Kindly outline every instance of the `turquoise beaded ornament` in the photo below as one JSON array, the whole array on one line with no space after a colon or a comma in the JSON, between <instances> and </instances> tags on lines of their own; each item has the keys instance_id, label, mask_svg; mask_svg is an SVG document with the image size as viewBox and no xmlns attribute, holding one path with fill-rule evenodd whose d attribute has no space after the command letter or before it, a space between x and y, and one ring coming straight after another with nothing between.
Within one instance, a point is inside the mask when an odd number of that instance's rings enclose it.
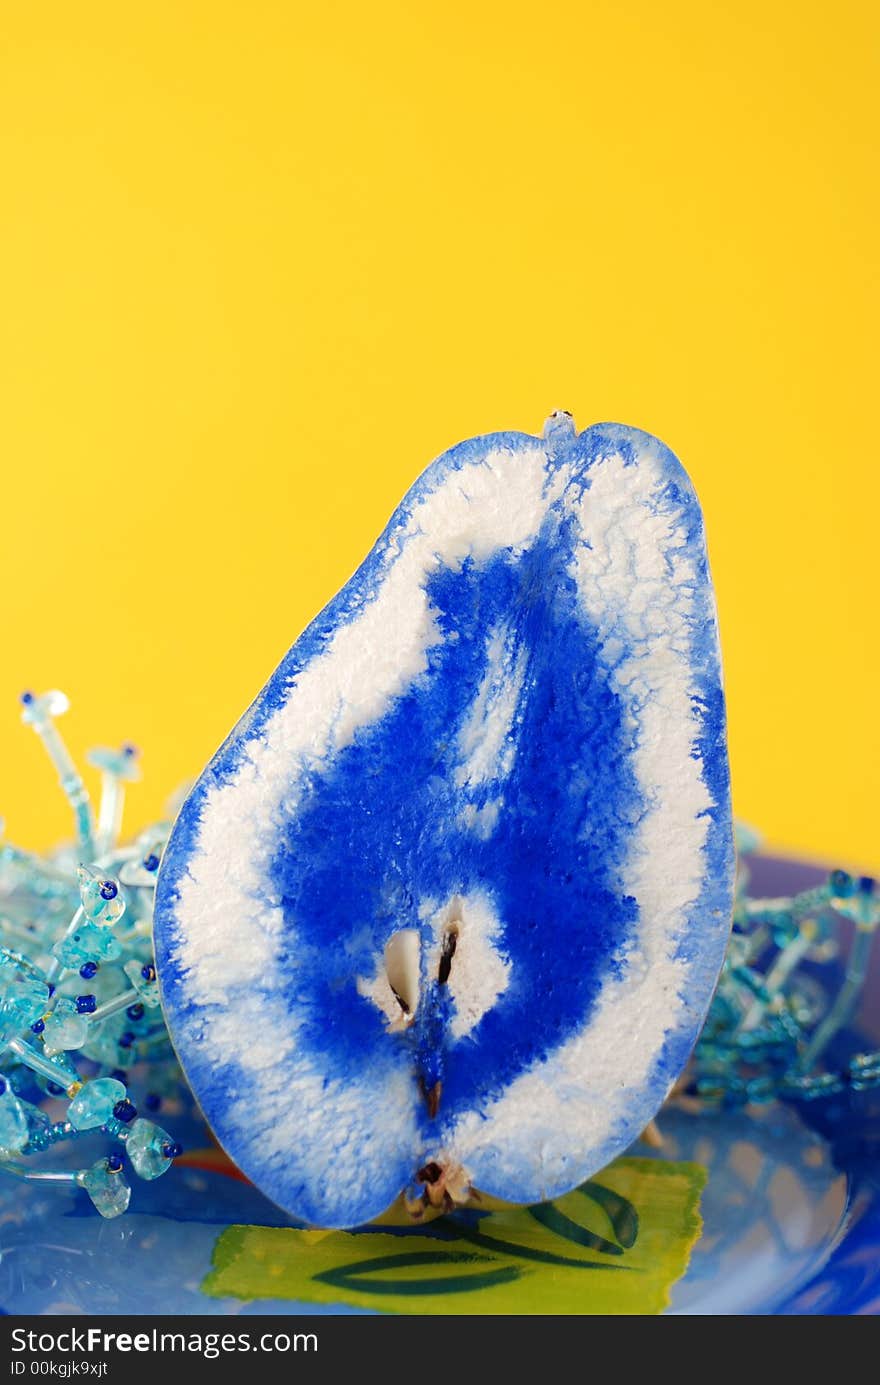
<instances>
[{"instance_id":1,"label":"turquoise beaded ornament","mask_svg":"<svg viewBox=\"0 0 880 1385\"><path fill-rule=\"evenodd\" d=\"M152 895L168 824L160 824L129 845L119 843L125 785L140 776L133 746L91 751L88 761L102 772L102 789L96 819L86 789L55 722L69 705L61 692L22 695L23 719L39 736L58 774L75 819L75 845L43 857L6 844L0 848L0 1034L4 1050L0 1068L0 1169L14 1177L82 1186L102 1216L115 1217L126 1210L131 1194L126 1168L145 1180L160 1177L182 1150L169 1133L139 1111L129 1094L130 1072L135 1067L146 1074L145 1108L154 1112L180 1079L160 1010L152 943ZM48 1168L41 1157L60 1143L101 1135L106 1153L78 1169ZM60 1119L51 1109L67 1101Z\"/></svg>"},{"instance_id":2,"label":"turquoise beaded ornament","mask_svg":"<svg viewBox=\"0 0 880 1385\"><path fill-rule=\"evenodd\" d=\"M823 884L787 898L761 899L749 895L748 855L759 845L757 835L740 825L737 829L738 873L732 930L716 994L685 1078L684 1090L704 1101L729 1106L766 1103L778 1099L805 1101L880 1087L880 1052L857 1053L841 1052L841 1042L857 1011L880 918L880 891L874 878L834 869ZM845 954L843 982L830 998L804 964L829 962ZM841 935L847 926L853 936L846 952Z\"/></svg>"},{"instance_id":3,"label":"turquoise beaded ornament","mask_svg":"<svg viewBox=\"0 0 880 1385\"><path fill-rule=\"evenodd\" d=\"M161 1011L152 944L153 890L171 821L157 823L128 845L119 840L125 785L140 777L135 747L93 750L88 757L103 778L96 818L83 781L55 724L69 704L60 692L22 696L22 720L38 734L55 768L75 820L75 844L44 856L5 843L0 850L0 1171L21 1178L82 1187L102 1216L112 1218L127 1210L131 1196L128 1171L147 1181L163 1175L182 1151L171 1135L141 1112L130 1091L135 1083L145 1091L141 1105L153 1114L182 1081ZM863 991L872 945L880 920L880 896L874 880L834 870L822 885L791 897L768 900L750 896L748 858L759 843L754 833L740 827L736 838L740 861L731 937L715 998L688 1067L672 1097L706 1106L733 1106L777 1100L812 1101L843 1092L880 1088L880 1053L840 1052ZM65 1141L101 1139L101 1155L75 1169L51 1167L51 1151ZM847 956L843 980L832 994L816 985L809 968L843 953ZM853 934L847 951L841 936L846 928Z\"/></svg>"}]
</instances>

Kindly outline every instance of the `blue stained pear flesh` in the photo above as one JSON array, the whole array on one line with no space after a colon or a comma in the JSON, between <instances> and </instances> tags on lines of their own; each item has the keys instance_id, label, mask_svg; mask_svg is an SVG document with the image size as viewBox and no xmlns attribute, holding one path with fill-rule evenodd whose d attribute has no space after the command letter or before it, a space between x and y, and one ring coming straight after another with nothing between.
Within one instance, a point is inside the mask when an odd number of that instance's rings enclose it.
<instances>
[{"instance_id":1,"label":"blue stained pear flesh","mask_svg":"<svg viewBox=\"0 0 880 1385\"><path fill-rule=\"evenodd\" d=\"M603 423L577 434L569 414L555 414L539 437L506 432L461 443L432 463L412 487L357 573L304 632L197 782L178 817L158 875L155 930L160 985L173 1041L202 1108L231 1157L268 1196L308 1223L328 1227L360 1225L383 1211L401 1191L441 1206L465 1198L472 1187L514 1201L535 1202L560 1195L599 1170L638 1135L665 1099L699 1033L722 960L731 916L733 860L724 710L715 609L699 505L684 469L663 444L637 429Z\"/></svg>"}]
</instances>

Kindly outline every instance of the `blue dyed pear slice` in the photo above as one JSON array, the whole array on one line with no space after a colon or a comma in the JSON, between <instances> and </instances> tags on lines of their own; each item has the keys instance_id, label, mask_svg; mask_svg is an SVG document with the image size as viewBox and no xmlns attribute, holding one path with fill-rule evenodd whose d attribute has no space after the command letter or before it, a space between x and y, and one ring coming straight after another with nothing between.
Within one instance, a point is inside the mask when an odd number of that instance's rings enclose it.
<instances>
[{"instance_id":1,"label":"blue dyed pear slice","mask_svg":"<svg viewBox=\"0 0 880 1385\"><path fill-rule=\"evenodd\" d=\"M698 501L679 462L658 440L631 428L602 424L577 434L567 415L556 415L539 438L508 432L466 442L435 461L412 487L359 571L303 634L197 783L179 815L159 873L155 925L159 973L172 1039L204 1112L234 1161L275 1201L313 1225L350 1227L380 1214L404 1188L423 1190L435 1203L462 1196L471 1185L498 1197L534 1203L566 1192L600 1169L640 1133L682 1069L703 1021L724 953L731 911L733 858L724 716L715 610Z\"/></svg>"}]
</instances>

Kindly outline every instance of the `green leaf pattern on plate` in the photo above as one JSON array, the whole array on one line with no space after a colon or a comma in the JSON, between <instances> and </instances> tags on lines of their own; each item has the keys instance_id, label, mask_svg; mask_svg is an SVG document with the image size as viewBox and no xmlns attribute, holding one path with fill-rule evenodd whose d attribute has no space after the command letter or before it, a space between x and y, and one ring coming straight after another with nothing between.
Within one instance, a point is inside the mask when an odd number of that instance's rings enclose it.
<instances>
[{"instance_id":1,"label":"green leaf pattern on plate","mask_svg":"<svg viewBox=\"0 0 880 1385\"><path fill-rule=\"evenodd\" d=\"M524 1314L609 1314L658 1313L667 1306L671 1287L683 1273L701 1228L699 1201L707 1172L700 1165L624 1156L581 1188L552 1202L526 1208L485 1201L420 1227L384 1225L346 1233L235 1225L226 1229L215 1244L212 1270L202 1286L206 1294L218 1297L346 1305L409 1313Z\"/></svg>"}]
</instances>

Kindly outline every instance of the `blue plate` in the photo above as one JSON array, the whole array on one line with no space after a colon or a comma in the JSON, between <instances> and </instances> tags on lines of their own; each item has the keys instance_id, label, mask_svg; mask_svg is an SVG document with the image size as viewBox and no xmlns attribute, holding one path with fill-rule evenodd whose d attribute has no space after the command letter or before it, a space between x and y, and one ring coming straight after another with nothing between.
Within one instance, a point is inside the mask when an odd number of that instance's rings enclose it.
<instances>
[{"instance_id":1,"label":"blue plate","mask_svg":"<svg viewBox=\"0 0 880 1385\"><path fill-rule=\"evenodd\" d=\"M708 1179L702 1201L704 1228L684 1277L673 1287L671 1311L678 1314L868 1314L880 1311L880 1095L874 1091L794 1106L777 1104L755 1111L693 1115L671 1106L662 1113L663 1159L691 1159L708 1167ZM250 1303L206 1297L201 1290L219 1234L230 1224L289 1226L291 1221L254 1188L230 1174L229 1165L208 1153L194 1164L179 1166L152 1184L135 1181L130 1213L114 1221L101 1221L82 1192L0 1179L0 1306L6 1313L277 1314L352 1312L352 1308L266 1299ZM753 862L753 893L775 895L803 889L822 877L814 867L766 858ZM846 1037L850 1047L880 1047L880 956L876 957L857 1032ZM209 1145L208 1133L193 1111L182 1110L160 1117L191 1151ZM834 969L817 969L818 981L835 982Z\"/></svg>"}]
</instances>

